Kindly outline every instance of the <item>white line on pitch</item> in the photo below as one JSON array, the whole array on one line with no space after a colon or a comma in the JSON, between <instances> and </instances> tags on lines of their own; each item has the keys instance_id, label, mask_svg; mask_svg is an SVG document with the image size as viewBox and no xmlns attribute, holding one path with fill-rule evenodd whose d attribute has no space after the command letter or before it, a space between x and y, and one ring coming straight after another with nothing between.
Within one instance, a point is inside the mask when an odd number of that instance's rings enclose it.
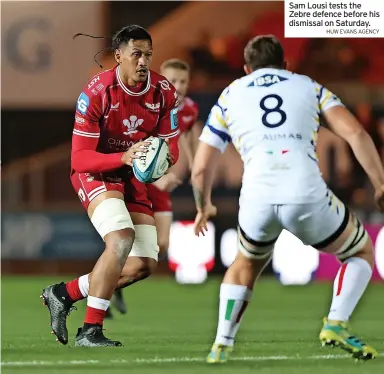
<instances>
[{"instance_id":1,"label":"white line on pitch","mask_svg":"<svg viewBox=\"0 0 384 374\"><path fill-rule=\"evenodd\" d=\"M37 366L68 366L85 365L108 364L112 364L116 365L123 364L160 364L171 363L194 362L201 362L205 359L201 357L172 357L168 358L158 357L153 358L139 358L131 360L126 360L120 359L103 361L99 360L71 360L65 361L61 360L57 361L5 361L1 362L1 366L16 366L20 367ZM336 355L328 354L330 355L294 356L255 356L231 357L229 361L276 361L299 360L333 360L351 358L351 355ZM379 356L384 356L384 354L380 354Z\"/></svg>"}]
</instances>

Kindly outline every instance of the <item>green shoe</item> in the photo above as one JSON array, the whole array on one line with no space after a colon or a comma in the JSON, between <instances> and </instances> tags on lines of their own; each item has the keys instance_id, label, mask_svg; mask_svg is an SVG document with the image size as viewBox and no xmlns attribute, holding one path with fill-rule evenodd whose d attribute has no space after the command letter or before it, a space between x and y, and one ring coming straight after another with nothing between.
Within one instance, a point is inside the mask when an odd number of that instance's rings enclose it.
<instances>
[{"instance_id":1,"label":"green shoe","mask_svg":"<svg viewBox=\"0 0 384 374\"><path fill-rule=\"evenodd\" d=\"M376 358L378 354L376 350L372 347L367 345L358 338L354 336L349 332L347 323L339 321L328 320L327 318L323 318L323 327L320 333L319 338L322 346L338 346L352 354L352 358L353 357L358 360L367 360Z\"/></svg>"},{"instance_id":2,"label":"green shoe","mask_svg":"<svg viewBox=\"0 0 384 374\"><path fill-rule=\"evenodd\" d=\"M220 344L214 344L211 349L211 350L206 359L206 362L211 364L218 363L224 363L228 360L229 354L229 353L233 351L233 347Z\"/></svg>"}]
</instances>

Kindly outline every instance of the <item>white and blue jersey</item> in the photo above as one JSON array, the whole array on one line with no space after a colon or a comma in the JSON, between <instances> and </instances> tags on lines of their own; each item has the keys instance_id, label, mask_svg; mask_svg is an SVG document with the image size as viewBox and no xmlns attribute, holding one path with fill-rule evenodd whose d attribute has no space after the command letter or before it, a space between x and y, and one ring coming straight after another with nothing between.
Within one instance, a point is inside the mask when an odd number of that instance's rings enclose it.
<instances>
[{"instance_id":1,"label":"white and blue jersey","mask_svg":"<svg viewBox=\"0 0 384 374\"><path fill-rule=\"evenodd\" d=\"M256 71L235 81L225 89L212 109L200 138L201 141L224 152L228 144L232 142L242 158L244 165L242 195L255 198L268 204L295 204L316 202L326 195L327 187L322 177L317 161L316 146L321 114L335 106L343 105L339 99L326 88L306 76L300 75L281 69L265 68Z\"/></svg>"}]
</instances>

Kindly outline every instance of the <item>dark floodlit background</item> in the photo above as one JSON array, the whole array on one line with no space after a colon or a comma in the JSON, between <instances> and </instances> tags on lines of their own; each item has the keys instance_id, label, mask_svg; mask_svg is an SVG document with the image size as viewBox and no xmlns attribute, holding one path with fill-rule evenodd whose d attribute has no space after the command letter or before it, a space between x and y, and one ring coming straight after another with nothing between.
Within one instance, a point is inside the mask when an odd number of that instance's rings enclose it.
<instances>
[{"instance_id":1,"label":"dark floodlit background","mask_svg":"<svg viewBox=\"0 0 384 374\"><path fill-rule=\"evenodd\" d=\"M190 95L200 106L199 130L194 133L196 140L211 108L223 88L236 78L243 75L243 49L248 39L259 34L275 34L283 43L290 70L310 76L335 92L348 105L371 135L384 161L384 39L284 39L283 2L144 2L76 2L76 6L66 2L7 2L2 4L2 264L3 274L79 274L88 270L104 246L89 222L69 181L70 144L76 100L87 80L100 70L92 59L95 53L108 45L107 40L80 38L73 41L72 36L78 32L109 36L127 24L136 23L148 28L154 38L153 70L157 70L164 59L177 57L187 60L192 68ZM173 262L160 264L159 275L178 269L177 279L182 282L203 282L209 272L220 273L231 263L236 247L237 200L241 184L242 162L231 145L222 158L215 179L214 202L218 205L219 215L212 223L211 236L199 242L192 236L190 222L194 217L194 207L188 175L182 186L173 194L174 218L170 251L173 255ZM346 144L326 130L321 130L318 149L323 176L334 192L356 212L373 234L378 257L384 257L383 231L379 236L384 220L374 209L372 187ZM276 271L282 272L290 270L278 270L288 257L298 255L302 260L294 274L302 272L305 284L309 275L329 277L321 269L323 259L286 233L279 242L279 259L275 259ZM99 57L105 68L113 66L111 54L105 53ZM384 261L380 259L379 272L383 275Z\"/></svg>"}]
</instances>

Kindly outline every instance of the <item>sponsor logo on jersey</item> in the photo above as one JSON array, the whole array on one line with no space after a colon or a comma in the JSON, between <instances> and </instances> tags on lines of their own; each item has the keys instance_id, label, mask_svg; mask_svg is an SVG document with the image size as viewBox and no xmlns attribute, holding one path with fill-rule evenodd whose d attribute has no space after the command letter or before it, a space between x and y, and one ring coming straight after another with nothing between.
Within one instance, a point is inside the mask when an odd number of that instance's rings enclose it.
<instances>
[{"instance_id":1,"label":"sponsor logo on jersey","mask_svg":"<svg viewBox=\"0 0 384 374\"><path fill-rule=\"evenodd\" d=\"M109 147L118 151L126 151L136 143L136 141L129 141L118 139L112 138L108 138L108 143Z\"/></svg>"},{"instance_id":2,"label":"sponsor logo on jersey","mask_svg":"<svg viewBox=\"0 0 384 374\"><path fill-rule=\"evenodd\" d=\"M256 86L261 87L269 87L280 82L288 80L288 78L273 74L265 74L262 76L258 77L248 85L248 87L252 87Z\"/></svg>"},{"instance_id":3,"label":"sponsor logo on jersey","mask_svg":"<svg viewBox=\"0 0 384 374\"><path fill-rule=\"evenodd\" d=\"M78 112L84 115L86 114L89 104L89 97L83 92L82 92L79 97L77 101L77 108Z\"/></svg>"},{"instance_id":4,"label":"sponsor logo on jersey","mask_svg":"<svg viewBox=\"0 0 384 374\"><path fill-rule=\"evenodd\" d=\"M178 108L175 108L171 110L170 114L171 130L176 130L178 127Z\"/></svg>"},{"instance_id":5,"label":"sponsor logo on jersey","mask_svg":"<svg viewBox=\"0 0 384 374\"><path fill-rule=\"evenodd\" d=\"M123 132L124 135L130 135L138 132L137 131L136 129L145 121L143 119L139 119L135 116L133 115L128 118L130 119L124 119L123 121L123 125L127 128L127 132Z\"/></svg>"},{"instance_id":6,"label":"sponsor logo on jersey","mask_svg":"<svg viewBox=\"0 0 384 374\"><path fill-rule=\"evenodd\" d=\"M85 123L85 119L77 115L75 117L75 122L80 125L84 124Z\"/></svg>"},{"instance_id":7,"label":"sponsor logo on jersey","mask_svg":"<svg viewBox=\"0 0 384 374\"><path fill-rule=\"evenodd\" d=\"M171 90L170 83L166 80L161 80L163 81L159 81L159 83L162 89L165 90Z\"/></svg>"},{"instance_id":8,"label":"sponsor logo on jersey","mask_svg":"<svg viewBox=\"0 0 384 374\"><path fill-rule=\"evenodd\" d=\"M99 95L98 94L104 87L105 86L101 83L99 84L93 89L92 90L91 92L95 95Z\"/></svg>"},{"instance_id":9,"label":"sponsor logo on jersey","mask_svg":"<svg viewBox=\"0 0 384 374\"><path fill-rule=\"evenodd\" d=\"M91 82L88 84L87 88L90 89L92 88L94 84L100 80L100 76L96 76L98 77L93 78Z\"/></svg>"},{"instance_id":10,"label":"sponsor logo on jersey","mask_svg":"<svg viewBox=\"0 0 384 374\"><path fill-rule=\"evenodd\" d=\"M279 133L281 134L264 134L260 136L261 140L269 140L273 141L278 140L302 140L302 135L298 133L297 134L289 133L288 134L284 133Z\"/></svg>"},{"instance_id":11,"label":"sponsor logo on jersey","mask_svg":"<svg viewBox=\"0 0 384 374\"><path fill-rule=\"evenodd\" d=\"M160 110L160 103L149 103L145 102L145 104L146 108L152 111L157 112Z\"/></svg>"},{"instance_id":12,"label":"sponsor logo on jersey","mask_svg":"<svg viewBox=\"0 0 384 374\"><path fill-rule=\"evenodd\" d=\"M94 177L93 175L89 173L85 173L85 174L87 178L86 177L86 182L90 183L90 182L94 181Z\"/></svg>"},{"instance_id":13,"label":"sponsor logo on jersey","mask_svg":"<svg viewBox=\"0 0 384 374\"><path fill-rule=\"evenodd\" d=\"M110 109L113 110L118 110L119 106L120 103L118 101L116 104L112 104L111 102L111 106Z\"/></svg>"}]
</instances>

